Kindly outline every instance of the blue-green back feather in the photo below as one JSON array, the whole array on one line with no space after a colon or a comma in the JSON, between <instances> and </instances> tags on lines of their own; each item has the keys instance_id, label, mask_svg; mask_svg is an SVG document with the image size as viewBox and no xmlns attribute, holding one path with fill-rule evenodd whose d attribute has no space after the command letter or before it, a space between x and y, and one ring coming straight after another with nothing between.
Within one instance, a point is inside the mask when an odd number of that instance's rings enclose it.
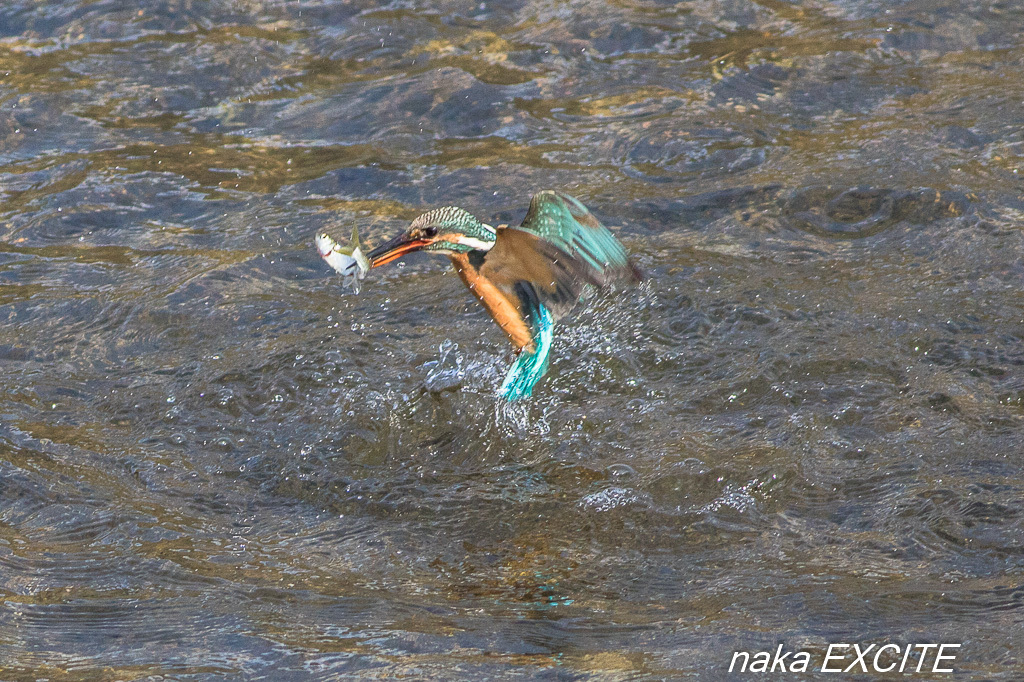
<instances>
[{"instance_id":1,"label":"blue-green back feather","mask_svg":"<svg viewBox=\"0 0 1024 682\"><path fill-rule=\"evenodd\" d=\"M535 349L532 353L525 351L521 352L507 374L501 386L501 393L504 398L511 401L529 397L534 386L546 374L553 335L553 319L546 307L538 302L529 308L529 313Z\"/></svg>"}]
</instances>

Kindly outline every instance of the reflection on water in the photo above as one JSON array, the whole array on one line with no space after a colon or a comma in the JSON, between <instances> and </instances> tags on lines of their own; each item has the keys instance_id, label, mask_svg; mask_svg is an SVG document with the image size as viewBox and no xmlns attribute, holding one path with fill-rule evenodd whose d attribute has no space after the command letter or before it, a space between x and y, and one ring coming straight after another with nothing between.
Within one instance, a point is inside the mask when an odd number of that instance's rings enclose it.
<instances>
[{"instance_id":1,"label":"reflection on water","mask_svg":"<svg viewBox=\"0 0 1024 682\"><path fill-rule=\"evenodd\" d=\"M1024 489L1020 481L1024 400L1023 10L1014 3L906 2L530 2L402 3L146 0L136 3L10 1L0 8L0 664L3 679L320 678L339 676L633 678L722 677L733 650L824 650L829 642L959 642L958 678L1017 679L1024 594ZM346 235L355 223L372 245L427 207L458 203L492 223L522 220L531 191L564 188L615 229L651 277L642 288L600 296L557 331L551 373L528 404L503 405L494 396L511 356L498 332L442 262L422 256L371 276L359 297L345 292L311 247L316 231Z\"/></svg>"}]
</instances>

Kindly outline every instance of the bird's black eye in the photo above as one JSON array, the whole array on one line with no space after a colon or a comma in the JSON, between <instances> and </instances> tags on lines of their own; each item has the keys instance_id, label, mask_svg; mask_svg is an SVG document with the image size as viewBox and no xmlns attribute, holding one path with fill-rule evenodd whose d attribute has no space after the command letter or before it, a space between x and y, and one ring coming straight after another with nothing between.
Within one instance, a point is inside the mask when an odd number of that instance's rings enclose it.
<instances>
[{"instance_id":1,"label":"bird's black eye","mask_svg":"<svg viewBox=\"0 0 1024 682\"><path fill-rule=\"evenodd\" d=\"M422 233L425 237L430 238L435 237L438 232L438 228L435 226L428 226L422 229Z\"/></svg>"}]
</instances>

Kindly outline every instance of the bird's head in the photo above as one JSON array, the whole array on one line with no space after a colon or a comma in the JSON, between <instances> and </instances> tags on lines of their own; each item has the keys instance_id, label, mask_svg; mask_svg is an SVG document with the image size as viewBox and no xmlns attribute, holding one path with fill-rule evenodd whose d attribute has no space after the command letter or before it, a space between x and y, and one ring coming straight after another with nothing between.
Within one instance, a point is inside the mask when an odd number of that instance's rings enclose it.
<instances>
[{"instance_id":1,"label":"bird's head","mask_svg":"<svg viewBox=\"0 0 1024 682\"><path fill-rule=\"evenodd\" d=\"M432 210L417 217L404 232L388 242L370 251L367 255L372 267L383 265L399 258L405 254L420 250L446 254L467 253L474 250L487 251L495 244L496 230L488 225L482 223L469 213L461 208L449 206Z\"/></svg>"}]
</instances>

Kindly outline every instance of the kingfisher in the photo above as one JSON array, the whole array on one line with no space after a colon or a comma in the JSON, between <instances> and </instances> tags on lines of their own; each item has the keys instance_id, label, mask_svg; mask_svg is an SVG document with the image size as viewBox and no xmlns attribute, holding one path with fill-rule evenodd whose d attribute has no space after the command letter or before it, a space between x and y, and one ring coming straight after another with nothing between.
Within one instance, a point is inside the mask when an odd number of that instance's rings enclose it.
<instances>
[{"instance_id":1,"label":"kingfisher","mask_svg":"<svg viewBox=\"0 0 1024 682\"><path fill-rule=\"evenodd\" d=\"M549 190L533 195L526 217L519 227L487 225L462 208L449 206L428 211L416 218L402 234L365 254L372 267L379 267L417 250L447 255L463 283L480 302L512 343L517 356L500 389L503 398L512 401L528 397L547 369L555 322L577 305L589 288L603 288L615 283L638 283L642 278L639 270L629 259L621 243L578 200L566 194Z\"/></svg>"}]
</instances>

